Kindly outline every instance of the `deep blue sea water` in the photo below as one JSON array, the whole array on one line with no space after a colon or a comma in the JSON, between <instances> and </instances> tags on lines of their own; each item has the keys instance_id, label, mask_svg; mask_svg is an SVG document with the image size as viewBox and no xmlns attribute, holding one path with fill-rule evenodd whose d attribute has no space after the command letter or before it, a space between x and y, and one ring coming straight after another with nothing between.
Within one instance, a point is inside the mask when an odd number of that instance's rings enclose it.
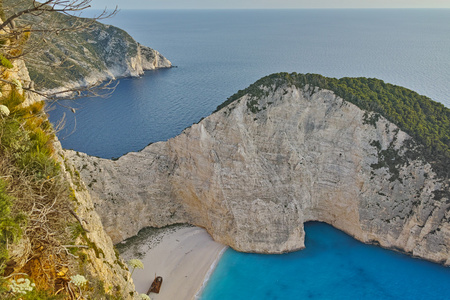
<instances>
[{"instance_id":1,"label":"deep blue sea water","mask_svg":"<svg viewBox=\"0 0 450 300\"><path fill-rule=\"evenodd\" d=\"M325 300L357 299L372 300L390 299L427 300L450 299L450 269L425 261L412 258L400 253L361 243L342 232L324 223L313 222L305 224L306 237L304 250L280 255L267 255L240 253L230 249L226 250L218 264L200 298L202 300L259 300L263 299L278 300L308 299Z\"/></svg>"},{"instance_id":2,"label":"deep blue sea water","mask_svg":"<svg viewBox=\"0 0 450 300\"><path fill-rule=\"evenodd\" d=\"M178 68L153 71L138 79L122 79L114 94L108 99L80 99L75 102L61 102L77 109L75 114L58 104L49 117L54 123L67 113L66 127L59 134L63 147L106 158L117 157L131 151L138 151L150 143L169 139L210 113L231 95L262 77L275 72L318 73L333 77L374 77L412 89L450 107L450 9L442 10L335 10L155 11L123 11L107 22L125 29L142 44L155 48L171 60ZM450 299L450 269L371 246L363 245L344 234L326 225L314 223L307 225L306 250L284 255L264 255L244 254L227 249L201 299Z\"/></svg>"},{"instance_id":3,"label":"deep blue sea water","mask_svg":"<svg viewBox=\"0 0 450 300\"><path fill-rule=\"evenodd\" d=\"M139 42L157 49L174 63L178 68L149 72L140 79L122 79L115 93L109 99L85 99L67 104L78 109L75 115L68 110L58 106L50 115L53 123L67 113L67 127L59 134L63 147L77 150L105 158L118 157L129 151L138 151L150 143L169 139L209 114L228 97L264 76L277 72L317 73L332 77L357 76L374 77L412 89L450 107L450 9L435 10L259 10L127 11L122 11L115 17L105 21L125 29ZM75 127L76 116L76 131L68 137Z\"/></svg>"}]
</instances>

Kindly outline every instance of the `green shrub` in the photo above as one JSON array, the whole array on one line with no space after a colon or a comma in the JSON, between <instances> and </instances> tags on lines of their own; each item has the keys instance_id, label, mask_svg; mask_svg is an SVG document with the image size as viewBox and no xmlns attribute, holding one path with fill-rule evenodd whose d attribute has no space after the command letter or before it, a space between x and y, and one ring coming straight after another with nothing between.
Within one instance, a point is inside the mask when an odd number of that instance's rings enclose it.
<instances>
[{"instance_id":1,"label":"green shrub","mask_svg":"<svg viewBox=\"0 0 450 300\"><path fill-rule=\"evenodd\" d=\"M17 91L15 87L14 86L8 96L1 99L1 104L2 104L8 107L12 114L16 113L19 110L21 110L20 104L22 104L24 100L24 97Z\"/></svg>"},{"instance_id":2,"label":"green shrub","mask_svg":"<svg viewBox=\"0 0 450 300\"><path fill-rule=\"evenodd\" d=\"M5 267L8 257L7 245L16 242L20 238L21 234L21 229L20 224L23 219L21 216L14 217L11 213L11 207L13 203L13 199L7 191L7 186L6 182L0 179L0 274L2 273Z\"/></svg>"},{"instance_id":3,"label":"green shrub","mask_svg":"<svg viewBox=\"0 0 450 300\"><path fill-rule=\"evenodd\" d=\"M278 73L261 78L247 88L239 91L217 107L217 111L247 94L251 97L250 102L267 95L264 87L276 90L283 86L295 86L303 89L306 85L310 86L310 93L314 87L333 91L336 95L366 111L376 113L371 115L366 114L365 123L375 125L379 115L383 116L388 120L413 137L415 141L422 145L422 158L432 164L436 173L445 178L450 177L450 140L450 109L439 103L406 88L386 83L381 80L372 78L353 78L347 77L339 79L326 77L316 74Z\"/></svg>"},{"instance_id":4,"label":"green shrub","mask_svg":"<svg viewBox=\"0 0 450 300\"><path fill-rule=\"evenodd\" d=\"M4 133L0 137L0 145L4 153L12 157L15 163L20 169L24 170L29 174L34 174L37 180L45 179L53 177L57 175L59 171L59 164L52 158L53 150L52 142L54 135L52 128L48 120L42 111L44 104L43 102L38 102L26 107L21 107L24 99L22 95L13 89L9 96L3 99L2 104L7 106L11 112L10 117L0 120L0 124Z\"/></svg>"},{"instance_id":5,"label":"green shrub","mask_svg":"<svg viewBox=\"0 0 450 300\"><path fill-rule=\"evenodd\" d=\"M0 64L4 67L9 69L14 67L13 66L11 62L5 57L1 54L0 55Z\"/></svg>"},{"instance_id":6,"label":"green shrub","mask_svg":"<svg viewBox=\"0 0 450 300\"><path fill-rule=\"evenodd\" d=\"M44 290L37 290L35 289L23 295L14 295L7 293L5 293L9 290L5 288L3 288L3 295L1 289L0 292L0 296L2 296L2 298L0 299L7 300L60 300L64 299L64 296L60 294L55 296L52 292Z\"/></svg>"},{"instance_id":7,"label":"green shrub","mask_svg":"<svg viewBox=\"0 0 450 300\"><path fill-rule=\"evenodd\" d=\"M29 270L27 264L21 271L37 278L36 285L37 290L26 295L21 299L58 299L51 295L56 287L55 270L62 266L70 265L70 257L65 254L62 245L69 244L73 242L67 229L71 206L68 184L61 175L60 166L53 156L53 148L54 132L45 114L42 110L44 104L40 102L22 108L23 98L13 87L12 92L7 96L0 99L0 104L7 105L11 112L9 116L0 118L0 174L5 174L0 190L0 228L2 232L0 239L0 279L11 272L10 268L5 268L5 263L8 259L7 249L5 245L17 239L21 233L26 236L30 244L32 251L39 249L38 261L47 268ZM5 281L0 289L0 298L4 300L5 294ZM38 290L49 289L49 292Z\"/></svg>"}]
</instances>

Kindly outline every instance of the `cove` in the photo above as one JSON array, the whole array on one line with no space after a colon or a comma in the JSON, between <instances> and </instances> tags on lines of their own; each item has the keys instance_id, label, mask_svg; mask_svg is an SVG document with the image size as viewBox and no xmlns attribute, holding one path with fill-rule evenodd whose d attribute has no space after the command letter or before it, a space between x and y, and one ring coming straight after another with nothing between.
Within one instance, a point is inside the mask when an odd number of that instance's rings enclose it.
<instances>
[{"instance_id":1,"label":"cove","mask_svg":"<svg viewBox=\"0 0 450 300\"><path fill-rule=\"evenodd\" d=\"M278 255L269 255L242 253L229 249L223 255L199 299L203 300L228 299L330 299L448 299L450 292L450 268L408 256L404 254L371 245L366 245L325 223L311 222L305 224L306 238L305 242L306 248L296 252Z\"/></svg>"}]
</instances>

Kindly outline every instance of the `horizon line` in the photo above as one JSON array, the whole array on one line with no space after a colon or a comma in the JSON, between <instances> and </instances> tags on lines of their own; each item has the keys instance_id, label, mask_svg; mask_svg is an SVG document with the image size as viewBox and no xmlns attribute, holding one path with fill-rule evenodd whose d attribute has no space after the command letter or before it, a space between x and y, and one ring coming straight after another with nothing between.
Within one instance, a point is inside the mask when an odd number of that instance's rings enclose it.
<instances>
[{"instance_id":1,"label":"horizon line","mask_svg":"<svg viewBox=\"0 0 450 300\"><path fill-rule=\"evenodd\" d=\"M345 9L352 10L406 10L429 9L434 10L439 9L439 10L443 9L450 10L450 7L315 7L293 8L121 8L119 5L118 8L120 10L347 10ZM101 10L105 9L105 7L102 8L98 7L92 7L88 10ZM113 9L107 7L106 9Z\"/></svg>"}]
</instances>

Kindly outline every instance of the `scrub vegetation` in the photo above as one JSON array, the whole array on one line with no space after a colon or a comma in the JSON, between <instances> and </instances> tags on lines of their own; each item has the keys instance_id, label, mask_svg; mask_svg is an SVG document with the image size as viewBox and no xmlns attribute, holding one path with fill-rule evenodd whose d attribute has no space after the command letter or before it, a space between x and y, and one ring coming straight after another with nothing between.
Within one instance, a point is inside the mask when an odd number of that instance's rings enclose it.
<instances>
[{"instance_id":1,"label":"scrub vegetation","mask_svg":"<svg viewBox=\"0 0 450 300\"><path fill-rule=\"evenodd\" d=\"M366 111L364 123L376 126L376 122L381 115L410 135L418 144L422 145L421 152L421 158L431 164L439 176L448 179L450 174L450 126L450 110L443 105L406 88L386 83L381 80L372 78L355 78L345 77L340 79L325 77L317 74L277 73L262 78L247 88L239 91L217 107L217 111L247 94L250 96L249 103L268 95L267 87L275 91L280 87L293 86L303 89L308 85L310 92L316 87L333 91L336 95ZM254 113L258 113L257 109L250 109Z\"/></svg>"},{"instance_id":2,"label":"scrub vegetation","mask_svg":"<svg viewBox=\"0 0 450 300\"><path fill-rule=\"evenodd\" d=\"M9 290L11 282L5 279L10 277L14 280L31 278L36 287L27 293L25 299L47 299L42 295L53 295L59 289L64 288L64 275L56 275L71 264L71 256L63 245L71 245L75 242L71 237L69 223L76 221L70 214L72 206L69 196L70 191L67 183L62 176L60 166L54 157L54 131L43 111L43 102L38 102L28 106L23 106L24 97L23 92L13 86L11 91L0 99L0 104L8 107L10 115L0 117L0 227L1 231L0 256L0 274L2 279L0 293L2 299L17 299L18 293L13 293Z\"/></svg>"},{"instance_id":3,"label":"scrub vegetation","mask_svg":"<svg viewBox=\"0 0 450 300\"><path fill-rule=\"evenodd\" d=\"M34 87L22 78L23 59L27 59L27 46L33 33L33 29L16 21L23 3L30 5L22 14L26 15L31 9L33 14L40 15L39 8L50 14L56 14L52 7L71 9L83 9L90 0L62 0L44 1L47 6L34 1L0 1L0 18L4 21L0 25L0 299L122 299L120 287L105 287L104 283L93 275L88 267L93 259L104 259L103 250L88 238L87 232L77 214L79 203L74 189L83 188L79 186L72 187L70 182L77 182L76 175L65 171L64 159L55 147L56 140L55 132L44 110L44 102L29 97ZM69 24L68 31L80 29ZM46 28L56 34L57 27Z\"/></svg>"}]
</instances>

